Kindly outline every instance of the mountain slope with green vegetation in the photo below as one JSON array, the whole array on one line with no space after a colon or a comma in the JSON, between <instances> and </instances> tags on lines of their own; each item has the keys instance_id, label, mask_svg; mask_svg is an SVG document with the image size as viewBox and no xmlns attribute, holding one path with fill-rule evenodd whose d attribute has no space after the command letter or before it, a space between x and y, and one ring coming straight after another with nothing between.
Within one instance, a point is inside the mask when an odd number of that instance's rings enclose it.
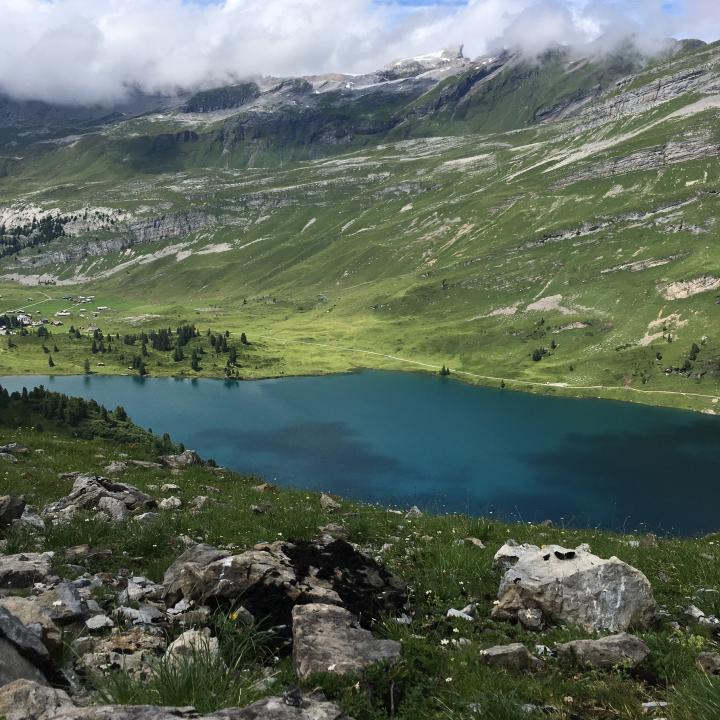
<instances>
[{"instance_id":1,"label":"mountain slope with green vegetation","mask_svg":"<svg viewBox=\"0 0 720 720\"><path fill-rule=\"evenodd\" d=\"M58 318L66 324L50 329L55 373L82 373L87 359L93 372L128 372L127 357L90 354L91 327L119 336L193 323L202 330L228 330L234 343L245 331L257 356L238 369L241 377L346 371L365 366L437 371L446 365L457 379L534 391L610 397L715 412L720 394L720 269L717 220L720 174L720 45L688 42L649 62L628 49L610 56L577 59L557 50L531 62L511 54L459 63L447 77L403 79L376 83L371 87L320 92L310 81L283 82L269 90L227 89L206 94L186 106L110 123L52 144L25 140L24 156L8 165L0 183L1 311L28 311L33 321ZM47 355L32 328L29 336L0 342L0 373L47 372ZM144 367L151 375L198 372L155 356ZM222 377L226 362L213 362L198 371ZM70 342L69 324L82 328L86 342ZM53 217L53 233L40 233L39 222ZM94 296L92 303L78 304L78 296Z\"/></svg>"}]
</instances>

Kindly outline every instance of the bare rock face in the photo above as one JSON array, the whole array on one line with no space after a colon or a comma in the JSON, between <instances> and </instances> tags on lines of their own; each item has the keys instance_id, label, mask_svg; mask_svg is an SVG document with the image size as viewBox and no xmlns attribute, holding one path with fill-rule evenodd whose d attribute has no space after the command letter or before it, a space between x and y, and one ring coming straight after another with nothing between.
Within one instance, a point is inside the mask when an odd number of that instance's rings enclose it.
<instances>
[{"instance_id":1,"label":"bare rock face","mask_svg":"<svg viewBox=\"0 0 720 720\"><path fill-rule=\"evenodd\" d=\"M51 574L52 553L22 553L17 555L0 556L0 590L30 588L37 582L45 582Z\"/></svg>"},{"instance_id":2,"label":"bare rock face","mask_svg":"<svg viewBox=\"0 0 720 720\"><path fill-rule=\"evenodd\" d=\"M10 496L0 496L0 527L11 525L13 521L17 520L21 518L26 507L26 503L24 499Z\"/></svg>"},{"instance_id":3,"label":"bare rock face","mask_svg":"<svg viewBox=\"0 0 720 720\"><path fill-rule=\"evenodd\" d=\"M543 667L542 661L532 655L524 645L520 643L511 643L513 644L495 646L481 651L481 658L485 663L494 667L499 667L511 671L538 670Z\"/></svg>"},{"instance_id":4,"label":"bare rock face","mask_svg":"<svg viewBox=\"0 0 720 720\"><path fill-rule=\"evenodd\" d=\"M316 602L346 606L364 625L383 612L399 610L405 603L406 591L403 583L373 559L357 551L353 546L341 539L327 538L317 542L281 542L258 546L239 555L232 556L204 544L187 550L167 571L164 578L165 600L168 605L174 605L182 599L211 604L231 604L237 600L256 617L269 619L277 624L289 624L293 605Z\"/></svg>"},{"instance_id":5,"label":"bare rock face","mask_svg":"<svg viewBox=\"0 0 720 720\"><path fill-rule=\"evenodd\" d=\"M62 522L70 519L77 511L84 510L100 509L107 513L112 519L124 520L131 511L154 508L156 504L153 498L133 486L96 476L88 475L80 475L75 478L71 493L64 498L45 507L42 514L47 518L56 522Z\"/></svg>"},{"instance_id":6,"label":"bare rock face","mask_svg":"<svg viewBox=\"0 0 720 720\"><path fill-rule=\"evenodd\" d=\"M557 649L559 657L573 662L581 666L589 666L597 668L610 668L620 665L634 667L646 659L650 653L648 646L640 639L627 633L622 633L595 640L578 640L558 645Z\"/></svg>"},{"instance_id":7,"label":"bare rock face","mask_svg":"<svg viewBox=\"0 0 720 720\"><path fill-rule=\"evenodd\" d=\"M297 605L293 610L293 660L296 672L300 679L305 679L314 673L328 673L343 674L357 672L371 664L384 660L395 661L400 656L401 646L397 641L376 639L369 631L361 628L356 618L344 608L333 605L321 604Z\"/></svg>"},{"instance_id":8,"label":"bare rock face","mask_svg":"<svg viewBox=\"0 0 720 720\"><path fill-rule=\"evenodd\" d=\"M298 696L291 701L283 698L268 698L244 708L232 708L209 714L199 714L190 708L172 708L148 706L118 706L76 707L66 693L26 680L19 680L0 688L0 716L9 720L181 720L185 718L189 720L352 720L341 712L337 706L322 699Z\"/></svg>"},{"instance_id":9,"label":"bare rock face","mask_svg":"<svg viewBox=\"0 0 720 720\"><path fill-rule=\"evenodd\" d=\"M602 631L624 631L631 627L647 627L655 620L657 609L650 584L641 572L615 557L602 559L581 546L574 550L553 545L540 549L527 549L505 574L499 588L498 603L493 610L492 617L498 620L519 621L526 610L539 610L546 624L564 623L578 625L589 632Z\"/></svg>"}]
</instances>

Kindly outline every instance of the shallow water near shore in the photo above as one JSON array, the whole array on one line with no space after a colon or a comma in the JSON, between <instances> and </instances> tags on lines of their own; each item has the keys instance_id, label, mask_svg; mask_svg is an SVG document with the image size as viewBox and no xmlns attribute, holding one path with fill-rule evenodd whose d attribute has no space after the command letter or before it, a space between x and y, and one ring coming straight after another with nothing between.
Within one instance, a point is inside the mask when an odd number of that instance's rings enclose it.
<instances>
[{"instance_id":1,"label":"shallow water near shore","mask_svg":"<svg viewBox=\"0 0 720 720\"><path fill-rule=\"evenodd\" d=\"M355 374L238 382L204 379L184 380L110 376L0 377L0 385L11 391L42 384L52 390L93 399L111 409L122 404L136 423L172 437L221 465L284 485L331 492L353 499L405 507L415 504L436 512L458 512L536 522L550 519L557 524L692 534L720 529L720 419L688 412L608 401L555 398L474 387L432 376L368 371Z\"/></svg>"}]
</instances>

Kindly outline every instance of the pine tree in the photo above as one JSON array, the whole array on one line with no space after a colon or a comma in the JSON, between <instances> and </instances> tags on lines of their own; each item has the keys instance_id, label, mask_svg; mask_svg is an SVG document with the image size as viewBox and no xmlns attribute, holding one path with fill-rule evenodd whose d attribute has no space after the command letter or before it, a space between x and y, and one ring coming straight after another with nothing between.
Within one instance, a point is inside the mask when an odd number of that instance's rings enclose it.
<instances>
[{"instance_id":1,"label":"pine tree","mask_svg":"<svg viewBox=\"0 0 720 720\"><path fill-rule=\"evenodd\" d=\"M49 355L48 358L48 364L51 368L55 366L55 364L53 360L52 355Z\"/></svg>"},{"instance_id":2,"label":"pine tree","mask_svg":"<svg viewBox=\"0 0 720 720\"><path fill-rule=\"evenodd\" d=\"M90 372L90 363L88 359L86 358L84 362L84 370L85 374L89 374Z\"/></svg>"}]
</instances>

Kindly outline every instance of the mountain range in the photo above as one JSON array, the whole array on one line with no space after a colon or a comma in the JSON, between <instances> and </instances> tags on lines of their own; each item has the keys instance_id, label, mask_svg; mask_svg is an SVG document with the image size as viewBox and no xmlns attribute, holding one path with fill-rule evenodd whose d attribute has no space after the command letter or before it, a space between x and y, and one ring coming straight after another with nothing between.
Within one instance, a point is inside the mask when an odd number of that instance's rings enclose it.
<instances>
[{"instance_id":1,"label":"mountain range","mask_svg":"<svg viewBox=\"0 0 720 720\"><path fill-rule=\"evenodd\" d=\"M27 309L38 285L49 298L37 311L49 315L66 309L65 295L94 295L112 310L106 322L123 329L143 318L174 322L202 313L283 344L283 360L272 372L312 372L407 361L417 367L446 365L464 379L558 392L589 393L715 411L720 390L720 259L717 219L720 172L720 44L684 39L649 59L628 42L611 53L579 55L559 46L531 59L517 51L469 60L460 48L403 60L361 77L339 74L292 78L252 77L236 84L160 97L135 91L117 107L65 107L0 98L0 285L7 311ZM20 368L9 352L0 352L0 361L9 371Z\"/></svg>"}]
</instances>

